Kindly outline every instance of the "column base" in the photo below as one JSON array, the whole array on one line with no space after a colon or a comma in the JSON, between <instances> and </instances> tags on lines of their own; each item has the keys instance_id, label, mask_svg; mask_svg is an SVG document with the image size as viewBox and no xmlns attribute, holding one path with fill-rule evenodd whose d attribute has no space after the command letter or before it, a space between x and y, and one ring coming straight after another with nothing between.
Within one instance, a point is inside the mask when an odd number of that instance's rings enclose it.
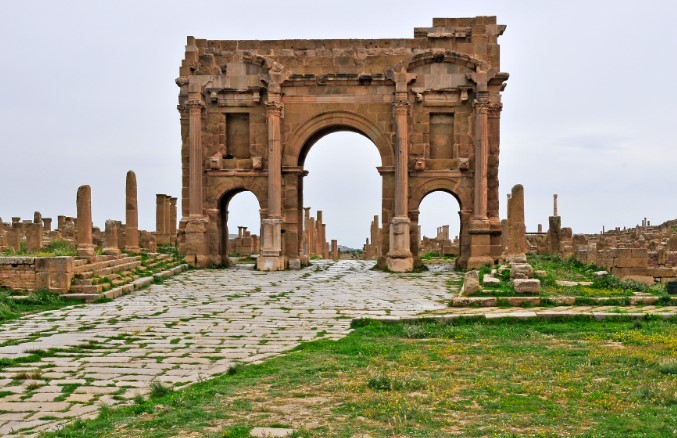
<instances>
[{"instance_id":1,"label":"column base","mask_svg":"<svg viewBox=\"0 0 677 438\"><path fill-rule=\"evenodd\" d=\"M96 252L94 244L82 244L77 246L77 253L78 257L87 258L91 262L95 261L96 257Z\"/></svg>"},{"instance_id":2,"label":"column base","mask_svg":"<svg viewBox=\"0 0 677 438\"><path fill-rule=\"evenodd\" d=\"M297 259L289 259L288 262L288 269L291 270L300 270L302 266L302 262L300 258L295 258Z\"/></svg>"},{"instance_id":3,"label":"column base","mask_svg":"<svg viewBox=\"0 0 677 438\"><path fill-rule=\"evenodd\" d=\"M138 247L126 247L124 250L125 253L132 254L139 254L141 253L141 249L137 246Z\"/></svg>"},{"instance_id":4,"label":"column base","mask_svg":"<svg viewBox=\"0 0 677 438\"><path fill-rule=\"evenodd\" d=\"M394 272L412 272L414 267L414 261L413 256L405 257L395 257L388 256L386 259L386 264L389 271Z\"/></svg>"},{"instance_id":5,"label":"column base","mask_svg":"<svg viewBox=\"0 0 677 438\"><path fill-rule=\"evenodd\" d=\"M256 266L257 270L262 271L281 271L285 269L284 256L276 256L260 255L257 259Z\"/></svg>"},{"instance_id":6,"label":"column base","mask_svg":"<svg viewBox=\"0 0 677 438\"><path fill-rule=\"evenodd\" d=\"M117 248L104 248L103 250L103 254L105 255L109 255L117 257L119 257L121 254L120 250Z\"/></svg>"}]
</instances>

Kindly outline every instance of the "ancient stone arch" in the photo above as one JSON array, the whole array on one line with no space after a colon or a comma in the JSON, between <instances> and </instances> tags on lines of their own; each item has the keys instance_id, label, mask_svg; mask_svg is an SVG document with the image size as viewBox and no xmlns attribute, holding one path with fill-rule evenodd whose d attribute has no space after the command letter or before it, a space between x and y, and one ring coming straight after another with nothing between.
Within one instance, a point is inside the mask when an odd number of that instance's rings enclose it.
<instances>
[{"instance_id":1,"label":"ancient stone arch","mask_svg":"<svg viewBox=\"0 0 677 438\"><path fill-rule=\"evenodd\" d=\"M299 267L308 260L303 251L303 178L307 173L303 167L307 152L318 139L332 131L347 130L359 133L373 141L381 156L382 197L381 214L384 234L381 265L397 272L410 271L415 264L417 233L418 204L429 191L443 190L453 194L461 206L462 236L460 266L475 267L498 260L501 251L498 209L498 170L501 94L508 75L501 72L498 39L506 27L497 24L494 16L469 18L434 18L432 27L415 29L413 39L339 40L213 41L189 37L177 84L180 88L178 108L181 114L183 185L179 248L187 261L198 266L223 263L223 195L236 190L250 190L260 199L262 222L262 250L256 266L264 271Z\"/></svg>"}]
</instances>

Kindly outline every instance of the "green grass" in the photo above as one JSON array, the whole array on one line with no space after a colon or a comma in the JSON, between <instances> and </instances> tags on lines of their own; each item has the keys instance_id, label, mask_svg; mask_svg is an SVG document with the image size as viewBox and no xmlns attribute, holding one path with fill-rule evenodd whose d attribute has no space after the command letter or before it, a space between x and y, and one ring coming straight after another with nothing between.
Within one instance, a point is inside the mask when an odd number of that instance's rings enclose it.
<instances>
[{"instance_id":1,"label":"green grass","mask_svg":"<svg viewBox=\"0 0 677 438\"><path fill-rule=\"evenodd\" d=\"M66 300L58 294L44 290L39 290L28 293L21 293L4 288L0 288L0 324L20 317L26 314L56 309L84 302L72 299Z\"/></svg>"},{"instance_id":2,"label":"green grass","mask_svg":"<svg viewBox=\"0 0 677 438\"><path fill-rule=\"evenodd\" d=\"M425 321L387 325L366 320L354 322L354 332L339 341L319 340L303 344L289 353L258 365L238 366L222 376L147 399L138 398L132 406L104 410L97 419L77 422L47 437L233 436L246 436L252 427L294 424L297 436L350 437L367 435L374 437L409 436L423 437L466 436L672 436L677 428L677 387L674 358L677 354L677 323L664 320L597 322L581 318L567 321L483 322L464 320L447 323Z\"/></svg>"},{"instance_id":3,"label":"green grass","mask_svg":"<svg viewBox=\"0 0 677 438\"><path fill-rule=\"evenodd\" d=\"M614 297L621 304L627 304L627 298L638 292L649 293L660 298L659 304L666 304L670 303L664 284L647 285L631 280L622 280L612 275L596 276L595 272L604 270L596 265L586 265L572 258L562 259L556 256L546 255L528 255L528 262L533 267L534 271L545 271L544 275L533 275L541 281L540 298L546 298L560 296L572 296L577 297L577 304L596 304L589 298L604 297ZM516 295L510 281L510 270L505 270L495 275L501 280L500 284L483 286L484 290L472 295L479 297L507 297ZM589 282L589 285L561 286L557 284L557 280L580 282ZM483 279L495 267L485 266L479 269L480 284Z\"/></svg>"},{"instance_id":4,"label":"green grass","mask_svg":"<svg viewBox=\"0 0 677 438\"><path fill-rule=\"evenodd\" d=\"M38 252L30 252L25 249L25 242L22 242L22 248L18 251L10 248L0 252L0 256L16 256L39 257L68 256L77 256L77 251L75 245L67 241L61 240L54 240L47 244Z\"/></svg>"}]
</instances>

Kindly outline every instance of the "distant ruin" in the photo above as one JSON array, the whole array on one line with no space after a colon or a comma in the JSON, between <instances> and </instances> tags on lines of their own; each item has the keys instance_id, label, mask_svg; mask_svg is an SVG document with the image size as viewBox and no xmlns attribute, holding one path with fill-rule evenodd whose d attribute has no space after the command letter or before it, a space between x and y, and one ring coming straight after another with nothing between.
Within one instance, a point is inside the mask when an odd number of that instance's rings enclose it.
<instances>
[{"instance_id":1,"label":"distant ruin","mask_svg":"<svg viewBox=\"0 0 677 438\"><path fill-rule=\"evenodd\" d=\"M67 293L72 297L83 294L104 292L116 283L123 284L122 278L132 281L139 277L133 272L141 265L139 253L155 253L160 245L174 246L176 241L176 199L163 194L157 195L156 218L157 230L153 232L138 229L138 216L136 174L129 170L126 181L125 222L107 219L103 231L92 223L91 187L87 185L80 186L77 191L76 204L77 217L58 216L55 230L52 219L44 217L37 210L32 220L21 221L21 217L13 217L11 223L4 223L0 218L0 250L10 256L0 257L0 286L15 289L37 290L44 289L60 293ZM49 245L57 242L73 246L76 254L65 256L52 256L48 253L42 254ZM91 279L95 274L105 277L110 283L97 284ZM165 255L158 255L158 259L165 259Z\"/></svg>"},{"instance_id":2,"label":"distant ruin","mask_svg":"<svg viewBox=\"0 0 677 438\"><path fill-rule=\"evenodd\" d=\"M370 139L379 151L382 165L377 169L382 177L381 238L371 242L370 254L377 254L379 266L398 272L411 271L419 257L418 206L427 193L440 190L453 194L460 206L460 245L457 263L460 267L476 267L497 261L501 254L498 183L501 94L509 74L500 72L500 52L497 40L506 27L496 24L496 17L434 18L432 27L415 28L413 39L232 41L207 40L189 37L178 80L182 143L182 215L178 232L178 246L186 261L195 266L228 265L228 205L234 194L250 190L259 201L262 233L257 267L262 270L298 269L309 260L311 248L304 231L303 182L307 172L303 165L309 149L322 137L334 131L355 131Z\"/></svg>"},{"instance_id":3,"label":"distant ruin","mask_svg":"<svg viewBox=\"0 0 677 438\"><path fill-rule=\"evenodd\" d=\"M619 278L634 280L645 283L677 281L677 218L653 227L645 217L640 225L632 228L616 228L612 230L603 230L598 234L574 234L571 228L562 226L562 220L557 209L557 195L553 195L553 216L549 216L549 227L545 233L539 224L539 232L527 233L527 251L531 253L556 255L564 258L573 257L583 263L600 266Z\"/></svg>"}]
</instances>

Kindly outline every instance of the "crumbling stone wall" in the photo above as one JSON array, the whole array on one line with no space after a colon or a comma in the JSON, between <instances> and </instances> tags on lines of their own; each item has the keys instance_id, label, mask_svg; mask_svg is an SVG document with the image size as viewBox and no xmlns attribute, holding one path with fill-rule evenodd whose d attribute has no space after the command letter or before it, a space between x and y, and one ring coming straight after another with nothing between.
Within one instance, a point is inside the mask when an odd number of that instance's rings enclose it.
<instances>
[{"instance_id":1,"label":"crumbling stone wall","mask_svg":"<svg viewBox=\"0 0 677 438\"><path fill-rule=\"evenodd\" d=\"M29 290L44 289L60 293L66 293L70 287L74 274L74 257L51 257L47 258L25 257L0 257L0 286L20 290Z\"/></svg>"}]
</instances>

